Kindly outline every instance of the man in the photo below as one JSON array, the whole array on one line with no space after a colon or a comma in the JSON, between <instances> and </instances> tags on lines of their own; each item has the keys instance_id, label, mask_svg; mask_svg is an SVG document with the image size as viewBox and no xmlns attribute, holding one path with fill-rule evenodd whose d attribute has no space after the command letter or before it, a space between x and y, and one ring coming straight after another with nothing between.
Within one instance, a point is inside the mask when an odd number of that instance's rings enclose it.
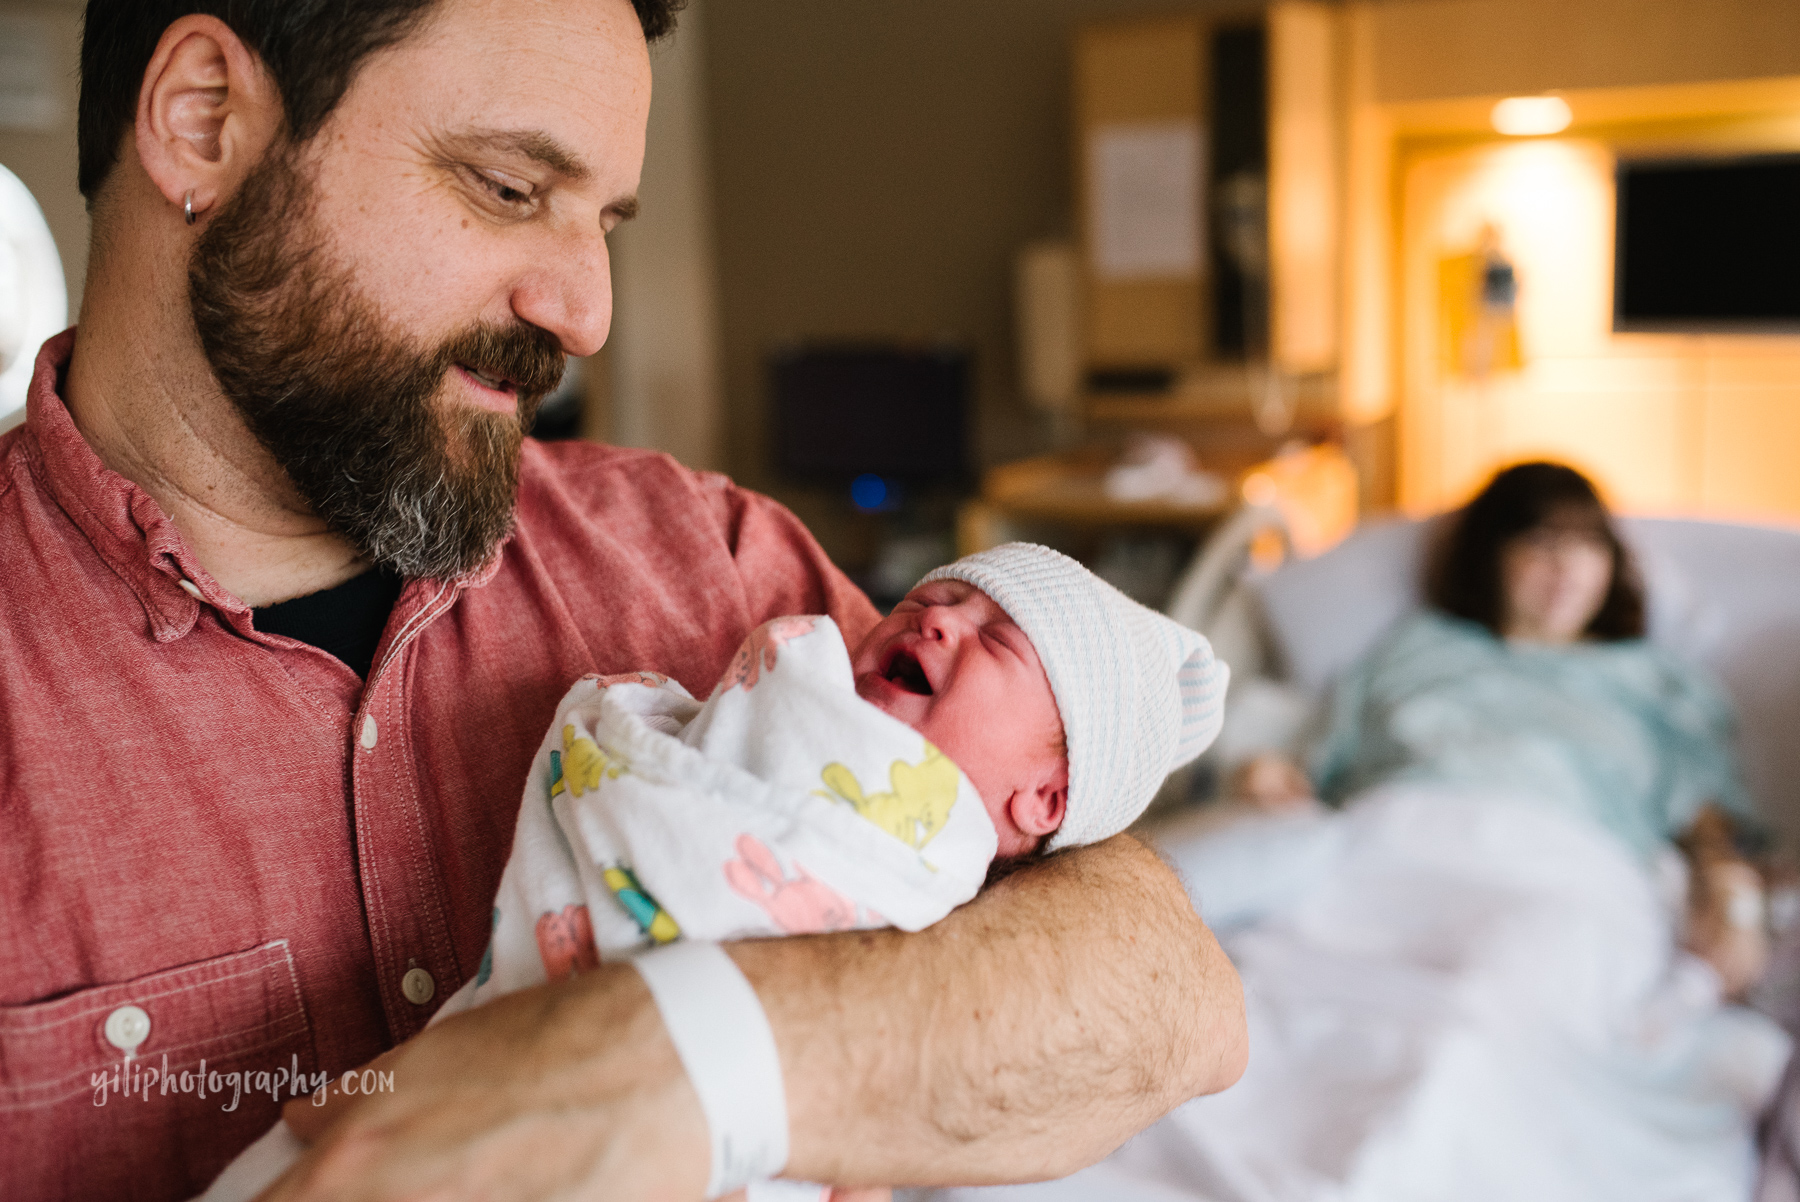
<instances>
[{"instance_id":1,"label":"man","mask_svg":"<svg viewBox=\"0 0 1800 1202\"><path fill-rule=\"evenodd\" d=\"M708 1123L649 992L630 967L608 966L419 1031L479 961L526 764L561 693L581 673L659 669L704 695L747 630L779 612L831 612L852 639L877 616L794 519L772 502L649 453L522 442L522 431L568 355L597 351L610 321L605 234L634 210L650 84L646 43L672 26L672 0L93 0L82 46L81 175L95 230L81 324L41 352L26 425L0 441L0 766L0 1193L16 1198L183 1197L199 1189L297 1095L411 1039L360 1079L376 1092L286 1112L315 1150L273 1192L279 1198L514 1197L699 1198L708 1177ZM1033 1179L1085 1165L1183 1099L1235 1081L1246 1055L1237 979L1166 868L1123 837L1013 875L930 931L791 939L729 949L766 1009L788 1095L791 1175L847 1185Z\"/></svg>"}]
</instances>

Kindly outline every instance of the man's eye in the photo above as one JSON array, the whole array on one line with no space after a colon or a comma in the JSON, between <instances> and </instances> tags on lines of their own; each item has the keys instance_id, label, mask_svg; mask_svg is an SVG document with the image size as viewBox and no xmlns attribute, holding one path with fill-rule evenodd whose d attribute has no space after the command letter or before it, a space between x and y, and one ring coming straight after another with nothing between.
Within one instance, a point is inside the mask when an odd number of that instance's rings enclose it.
<instances>
[{"instance_id":1,"label":"man's eye","mask_svg":"<svg viewBox=\"0 0 1800 1202\"><path fill-rule=\"evenodd\" d=\"M528 204L534 199L530 193L501 179L483 172L477 171L473 173L480 184L492 197L504 205L519 206Z\"/></svg>"}]
</instances>

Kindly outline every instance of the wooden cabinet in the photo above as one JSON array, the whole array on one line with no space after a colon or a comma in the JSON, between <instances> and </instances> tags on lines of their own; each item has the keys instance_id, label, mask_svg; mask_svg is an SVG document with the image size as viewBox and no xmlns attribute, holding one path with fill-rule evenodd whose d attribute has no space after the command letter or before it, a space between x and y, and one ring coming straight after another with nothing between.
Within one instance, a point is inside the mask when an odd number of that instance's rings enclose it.
<instances>
[{"instance_id":1,"label":"wooden cabinet","mask_svg":"<svg viewBox=\"0 0 1800 1202\"><path fill-rule=\"evenodd\" d=\"M1221 91L1221 74L1232 65L1220 57L1220 27L1198 17L1107 23L1080 31L1074 52L1076 185L1085 272L1087 362L1096 367L1152 367L1180 374L1220 358L1214 326L1218 276L1231 268L1230 164L1244 136L1232 120L1264 115L1252 158L1260 241L1253 304L1250 356L1269 357L1288 374L1329 374L1337 363L1344 100L1339 68L1345 25L1339 7L1312 0L1278 0L1263 13L1258 41L1264 60L1247 73L1252 95ZM1190 257L1174 250L1160 263L1123 261L1108 251L1108 237L1156 215L1156 203L1128 212L1146 185L1160 184L1159 197L1174 198L1171 181L1131 177L1130 138L1172 163L1186 131L1195 146L1187 218L1198 253Z\"/></svg>"},{"instance_id":2,"label":"wooden cabinet","mask_svg":"<svg viewBox=\"0 0 1800 1202\"><path fill-rule=\"evenodd\" d=\"M1204 114L1202 100L1207 30L1198 19L1175 18L1089 27L1078 34L1074 57L1075 157L1086 301L1086 362L1108 368L1173 368L1202 358L1205 314Z\"/></svg>"}]
</instances>

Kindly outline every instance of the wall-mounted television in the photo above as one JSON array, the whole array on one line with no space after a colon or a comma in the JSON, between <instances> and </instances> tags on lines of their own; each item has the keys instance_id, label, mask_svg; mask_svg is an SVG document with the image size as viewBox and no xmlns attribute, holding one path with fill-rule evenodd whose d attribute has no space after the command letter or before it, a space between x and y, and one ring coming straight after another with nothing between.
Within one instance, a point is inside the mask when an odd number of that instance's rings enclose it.
<instances>
[{"instance_id":1,"label":"wall-mounted television","mask_svg":"<svg viewBox=\"0 0 1800 1202\"><path fill-rule=\"evenodd\" d=\"M1800 153L1717 159L1622 160L1617 170L1617 201L1614 328L1619 331L1800 331Z\"/></svg>"}]
</instances>

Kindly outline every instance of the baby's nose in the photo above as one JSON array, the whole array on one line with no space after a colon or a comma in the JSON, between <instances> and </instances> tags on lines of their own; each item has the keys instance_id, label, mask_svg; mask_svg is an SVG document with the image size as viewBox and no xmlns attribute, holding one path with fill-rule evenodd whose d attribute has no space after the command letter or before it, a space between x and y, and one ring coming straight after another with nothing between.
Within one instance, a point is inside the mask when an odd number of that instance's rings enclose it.
<instances>
[{"instance_id":1,"label":"baby's nose","mask_svg":"<svg viewBox=\"0 0 1800 1202\"><path fill-rule=\"evenodd\" d=\"M934 639L943 640L952 636L955 628L954 607L940 605L930 607L924 611L921 620L921 630Z\"/></svg>"}]
</instances>

